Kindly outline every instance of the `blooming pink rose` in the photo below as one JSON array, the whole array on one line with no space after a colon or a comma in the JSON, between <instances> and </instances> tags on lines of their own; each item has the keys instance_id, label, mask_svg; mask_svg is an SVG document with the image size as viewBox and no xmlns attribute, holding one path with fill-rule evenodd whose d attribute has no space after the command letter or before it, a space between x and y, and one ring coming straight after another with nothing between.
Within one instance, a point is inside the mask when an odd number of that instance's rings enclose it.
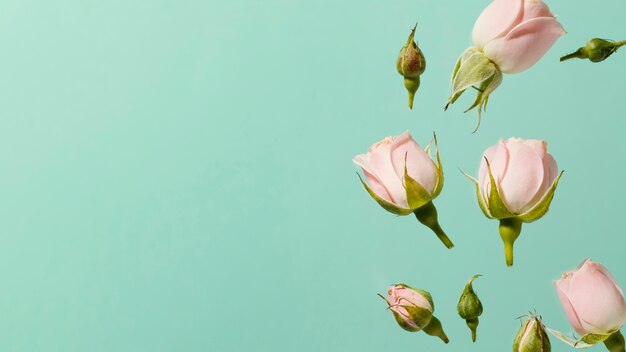
<instances>
[{"instance_id":1,"label":"blooming pink rose","mask_svg":"<svg viewBox=\"0 0 626 352\"><path fill-rule=\"evenodd\" d=\"M565 34L564 29L551 12L547 5L541 0L494 0L481 14L475 23L473 31L473 41L477 48L483 51L488 58L497 64L502 73L516 73L524 71L532 66L549 50L559 37Z\"/></svg>"},{"instance_id":2,"label":"blooming pink rose","mask_svg":"<svg viewBox=\"0 0 626 352\"><path fill-rule=\"evenodd\" d=\"M554 282L560 300L567 315L569 321L578 334L583 336L589 334L610 335L626 323L626 304L623 293L613 277L603 265L587 259L576 270L565 272L561 279Z\"/></svg>"},{"instance_id":3,"label":"blooming pink rose","mask_svg":"<svg viewBox=\"0 0 626 352\"><path fill-rule=\"evenodd\" d=\"M387 137L371 146L366 154L357 155L353 160L355 164L361 167L372 191L381 198L388 202L405 209L409 208L404 180L405 164L409 176L420 184L431 196L435 191L439 178L436 165L427 153L414 141L409 132L405 132L395 138Z\"/></svg>"},{"instance_id":4,"label":"blooming pink rose","mask_svg":"<svg viewBox=\"0 0 626 352\"><path fill-rule=\"evenodd\" d=\"M478 184L480 188L480 194L483 198L484 204L489 204L490 182L487 165L488 160L500 196L504 204L511 213L518 215L528 212L541 202L551 189L559 173L555 159L547 151L547 142L539 140L527 140L516 138L511 138L506 141L500 140L498 144L489 148L484 152L480 167Z\"/></svg>"}]
</instances>

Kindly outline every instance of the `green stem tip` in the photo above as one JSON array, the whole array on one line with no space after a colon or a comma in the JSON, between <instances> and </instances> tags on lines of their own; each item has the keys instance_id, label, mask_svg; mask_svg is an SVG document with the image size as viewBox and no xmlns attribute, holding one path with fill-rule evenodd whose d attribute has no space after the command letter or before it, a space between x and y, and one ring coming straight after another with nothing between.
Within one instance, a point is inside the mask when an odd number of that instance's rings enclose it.
<instances>
[{"instance_id":1,"label":"green stem tip","mask_svg":"<svg viewBox=\"0 0 626 352\"><path fill-rule=\"evenodd\" d=\"M443 329L440 321L434 316L433 316L431 320L427 326L423 328L423 331L427 334L431 336L435 336L440 338L445 344L449 344L449 340Z\"/></svg>"},{"instance_id":2,"label":"green stem tip","mask_svg":"<svg viewBox=\"0 0 626 352\"><path fill-rule=\"evenodd\" d=\"M475 342L476 340L476 333L479 322L478 318L473 318L475 319L467 319L466 322L467 325L470 329L471 330L471 334L472 342Z\"/></svg>"},{"instance_id":3,"label":"green stem tip","mask_svg":"<svg viewBox=\"0 0 626 352\"><path fill-rule=\"evenodd\" d=\"M437 211L432 201L419 208L414 211L416 218L423 224L431 229L448 249L454 248L454 245L443 230L439 224L438 221Z\"/></svg>"},{"instance_id":4,"label":"green stem tip","mask_svg":"<svg viewBox=\"0 0 626 352\"><path fill-rule=\"evenodd\" d=\"M624 337L619 330L614 333L607 339L604 342L605 345L610 352L626 352L625 341Z\"/></svg>"},{"instance_id":5,"label":"green stem tip","mask_svg":"<svg viewBox=\"0 0 626 352\"><path fill-rule=\"evenodd\" d=\"M509 267L513 265L513 260L514 242L519 236L521 232L522 225L522 221L516 218L506 218L500 220L499 232L504 244L506 263Z\"/></svg>"}]
</instances>

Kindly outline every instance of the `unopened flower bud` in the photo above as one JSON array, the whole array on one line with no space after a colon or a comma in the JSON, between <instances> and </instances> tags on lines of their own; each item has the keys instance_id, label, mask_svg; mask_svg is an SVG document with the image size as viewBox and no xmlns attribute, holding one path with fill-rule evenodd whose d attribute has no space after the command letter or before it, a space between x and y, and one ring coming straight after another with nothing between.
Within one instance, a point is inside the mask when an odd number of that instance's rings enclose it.
<instances>
[{"instance_id":1,"label":"unopened flower bud","mask_svg":"<svg viewBox=\"0 0 626 352\"><path fill-rule=\"evenodd\" d=\"M617 49L626 44L626 40L617 42L611 40L607 40L599 38L594 38L589 41L585 45L574 52L560 58L560 62L575 58L588 59L594 63L601 62L617 51Z\"/></svg>"},{"instance_id":2,"label":"unopened flower bud","mask_svg":"<svg viewBox=\"0 0 626 352\"><path fill-rule=\"evenodd\" d=\"M449 341L443 329L439 320L433 316L434 308L434 304L431 295L427 292L422 290L416 289L404 284L397 284L388 289L388 299L381 295L378 295L388 303L388 309L392 311L394 317L398 324L404 329L410 332L417 332L422 330L429 335L438 337L447 344Z\"/></svg>"},{"instance_id":3,"label":"unopened flower bud","mask_svg":"<svg viewBox=\"0 0 626 352\"><path fill-rule=\"evenodd\" d=\"M426 65L424 56L414 40L416 25L412 30L410 35L406 43L400 51L397 61L397 70L404 78L404 84L409 93L409 108L412 109L414 96L420 84L420 75L425 71Z\"/></svg>"},{"instance_id":4,"label":"unopened flower bud","mask_svg":"<svg viewBox=\"0 0 626 352\"><path fill-rule=\"evenodd\" d=\"M457 305L457 310L460 317L466 320L466 322L471 331L472 342L476 342L476 330L479 323L478 317L483 313L483 305L474 291L472 285L473 281L481 275L475 275L467 283Z\"/></svg>"},{"instance_id":5,"label":"unopened flower bud","mask_svg":"<svg viewBox=\"0 0 626 352\"><path fill-rule=\"evenodd\" d=\"M543 324L539 316L534 315L530 315L520 329L515 339L512 351L515 352L551 352L551 344Z\"/></svg>"}]
</instances>

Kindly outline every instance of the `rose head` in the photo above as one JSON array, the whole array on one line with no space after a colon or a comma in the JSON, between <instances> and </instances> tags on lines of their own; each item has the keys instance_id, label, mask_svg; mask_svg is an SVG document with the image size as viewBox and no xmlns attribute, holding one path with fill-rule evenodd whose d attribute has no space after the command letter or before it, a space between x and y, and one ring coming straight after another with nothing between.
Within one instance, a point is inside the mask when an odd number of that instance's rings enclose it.
<instances>
[{"instance_id":1,"label":"rose head","mask_svg":"<svg viewBox=\"0 0 626 352\"><path fill-rule=\"evenodd\" d=\"M503 79L503 73L511 74L521 72L533 66L547 51L565 31L546 5L542 0L494 0L481 14L475 23L473 31L474 46L467 49L460 56L453 71L452 80L452 91L445 108L454 103L470 86L478 89L475 101L466 111L477 108L478 114L478 127L480 125L481 111L485 109L490 96L499 86Z\"/></svg>"},{"instance_id":2,"label":"rose head","mask_svg":"<svg viewBox=\"0 0 626 352\"><path fill-rule=\"evenodd\" d=\"M587 258L576 270L565 272L561 279L554 281L559 298L569 321L578 334L583 336L582 340L592 344L602 341L620 329L626 322L626 304L622 290L607 269L602 264L593 262Z\"/></svg>"},{"instance_id":3,"label":"rose head","mask_svg":"<svg viewBox=\"0 0 626 352\"><path fill-rule=\"evenodd\" d=\"M441 189L443 181L439 168L425 151L415 141L407 130L398 137L387 137L371 146L366 154L357 155L353 160L355 164L361 167L372 191L387 207L397 209L397 213L409 214L438 195ZM411 194L411 189L405 186L408 177L421 188L419 194Z\"/></svg>"},{"instance_id":4,"label":"rose head","mask_svg":"<svg viewBox=\"0 0 626 352\"><path fill-rule=\"evenodd\" d=\"M511 138L506 141L500 140L498 144L489 148L484 152L479 171L478 183L480 188L479 199L485 206L485 211L488 216L499 219L518 215L528 222L533 221L546 212L548 204L536 214L532 212L544 201L551 201L545 198L552 195L551 191L559 175L557 164L552 155L547 152L547 142L538 140L527 140L516 138ZM490 199L492 195L492 177L495 182L495 189L505 209L500 209L496 207L491 208Z\"/></svg>"},{"instance_id":5,"label":"rose head","mask_svg":"<svg viewBox=\"0 0 626 352\"><path fill-rule=\"evenodd\" d=\"M452 243L440 227L438 222L436 209L431 201L438 196L443 186L443 171L437 149L436 154L437 165L429 156L430 146L423 150L414 140L407 131L396 137L387 137L371 146L366 154L357 155L352 161L361 167L368 183L366 183L361 179L363 185L372 198L378 202L384 209L397 215L407 215L413 213L420 222L432 229L435 233L448 248L454 247ZM435 148L437 148L437 141L435 137Z\"/></svg>"},{"instance_id":6,"label":"rose head","mask_svg":"<svg viewBox=\"0 0 626 352\"><path fill-rule=\"evenodd\" d=\"M422 330L429 335L438 337L448 344L448 339L443 330L440 322L437 318L433 316L434 308L434 304L431 295L425 291L413 288L405 284L395 284L387 290L388 298L381 296L388 303L388 309L391 310L396 321L402 328L410 332L416 332Z\"/></svg>"},{"instance_id":7,"label":"rose head","mask_svg":"<svg viewBox=\"0 0 626 352\"><path fill-rule=\"evenodd\" d=\"M475 46L483 51L486 56L496 64L503 73L516 73L524 71L532 66L549 50L559 37L565 34L564 29L542 0L494 0L481 14L475 23L473 31L473 39Z\"/></svg>"},{"instance_id":8,"label":"rose head","mask_svg":"<svg viewBox=\"0 0 626 352\"><path fill-rule=\"evenodd\" d=\"M500 220L500 235L504 242L506 262L509 267L513 264L513 244L521 232L522 223L532 222L542 217L548 211L562 173L559 174L555 159L547 151L547 142L538 140L527 140L516 138L511 138L506 141L500 140L498 144L489 148L484 152L480 167L478 180L468 176L476 186L478 202L482 211L488 218Z\"/></svg>"}]
</instances>

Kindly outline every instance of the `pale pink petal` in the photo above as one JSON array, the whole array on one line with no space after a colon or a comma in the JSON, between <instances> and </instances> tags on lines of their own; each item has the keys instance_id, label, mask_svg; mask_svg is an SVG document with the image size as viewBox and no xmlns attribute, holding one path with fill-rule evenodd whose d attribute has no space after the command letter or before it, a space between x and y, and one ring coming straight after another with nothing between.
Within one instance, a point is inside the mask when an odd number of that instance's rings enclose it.
<instances>
[{"instance_id":1,"label":"pale pink petal","mask_svg":"<svg viewBox=\"0 0 626 352\"><path fill-rule=\"evenodd\" d=\"M379 180L384 186L387 191L392 203L402 208L408 208L406 193L402 180L398 177L393 167L391 160L391 145L394 141L390 138L387 138L382 141L375 144L369 148L368 153L363 156L357 156L353 161Z\"/></svg>"},{"instance_id":2,"label":"pale pink petal","mask_svg":"<svg viewBox=\"0 0 626 352\"><path fill-rule=\"evenodd\" d=\"M415 180L427 190L432 195L437 183L438 176L435 164L430 157L414 140L407 130L404 133L394 139L391 149L391 159L396 173L399 178L404 178L405 163L409 176Z\"/></svg>"},{"instance_id":3,"label":"pale pink petal","mask_svg":"<svg viewBox=\"0 0 626 352\"><path fill-rule=\"evenodd\" d=\"M517 24L521 22L523 7L523 0L495 0L485 8L476 21L473 30L473 39L474 43L478 48L482 48L491 40L504 36Z\"/></svg>"},{"instance_id":4,"label":"pale pink petal","mask_svg":"<svg viewBox=\"0 0 626 352\"><path fill-rule=\"evenodd\" d=\"M588 333L607 333L619 328L626 322L626 306L623 295L619 288L599 270L597 265L587 260L580 269L573 274L570 289L568 296L572 305L576 310L582 326Z\"/></svg>"},{"instance_id":5,"label":"pale pink petal","mask_svg":"<svg viewBox=\"0 0 626 352\"><path fill-rule=\"evenodd\" d=\"M565 311L567 317L570 323L577 333L582 336L586 334L586 332L583 328L580 322L577 314L568 298L567 293L569 289L570 279L561 279L554 282L556 287L558 296L561 303Z\"/></svg>"},{"instance_id":6,"label":"pale pink petal","mask_svg":"<svg viewBox=\"0 0 626 352\"><path fill-rule=\"evenodd\" d=\"M363 169L364 174L367 180L368 180L368 184L371 190L377 195L388 202L393 203L393 201L389 193L385 187L376 176L367 171L368 170Z\"/></svg>"},{"instance_id":7,"label":"pale pink petal","mask_svg":"<svg viewBox=\"0 0 626 352\"><path fill-rule=\"evenodd\" d=\"M536 194L526 207L527 211L531 209L540 202L541 202L551 188L558 175L558 169L556 161L550 153L545 153L543 160L542 158L544 173L544 178L542 184L540 188Z\"/></svg>"},{"instance_id":8,"label":"pale pink petal","mask_svg":"<svg viewBox=\"0 0 626 352\"><path fill-rule=\"evenodd\" d=\"M522 213L533 198L541 186L544 178L543 167L543 162L532 148L523 143L515 142L510 142L506 144L509 152L509 160L507 169L503 179L500 183L500 194L502 199L512 213Z\"/></svg>"},{"instance_id":9,"label":"pale pink petal","mask_svg":"<svg viewBox=\"0 0 626 352\"><path fill-rule=\"evenodd\" d=\"M554 17L548 6L541 0L525 0L524 2L523 17L520 23L524 22L531 19L541 17Z\"/></svg>"},{"instance_id":10,"label":"pale pink petal","mask_svg":"<svg viewBox=\"0 0 626 352\"><path fill-rule=\"evenodd\" d=\"M491 41L485 45L483 50L486 56L496 63L503 73L516 73L524 71L532 66L549 50L559 37L566 33L560 23L554 17L542 17L529 20L518 25L514 28L504 37Z\"/></svg>"}]
</instances>

